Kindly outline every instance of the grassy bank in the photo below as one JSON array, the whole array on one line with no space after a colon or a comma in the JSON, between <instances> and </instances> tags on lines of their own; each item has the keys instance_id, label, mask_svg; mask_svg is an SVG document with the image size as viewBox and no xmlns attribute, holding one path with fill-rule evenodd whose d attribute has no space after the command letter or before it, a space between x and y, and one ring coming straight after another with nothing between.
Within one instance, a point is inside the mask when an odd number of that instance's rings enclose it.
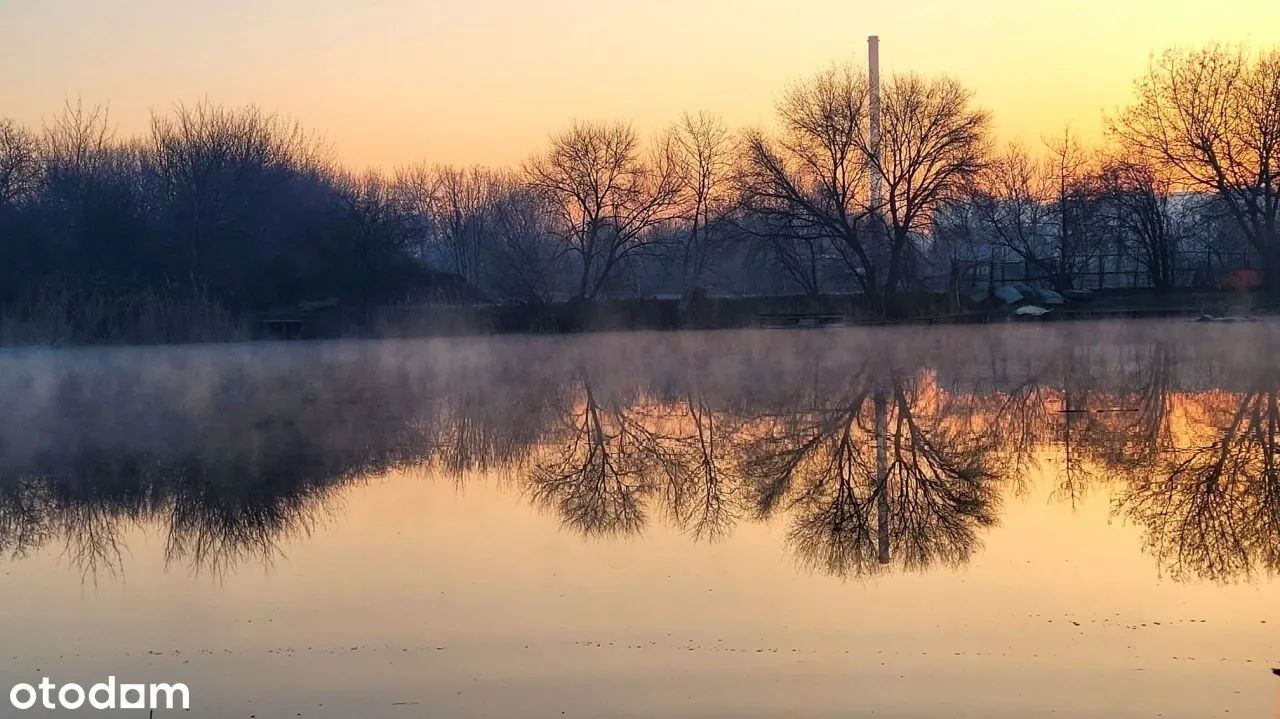
<instances>
[{"instance_id":1,"label":"grassy bank","mask_svg":"<svg viewBox=\"0 0 1280 719\"><path fill-rule=\"evenodd\" d=\"M119 295L110 295L89 290L45 290L29 300L0 308L0 347L112 344L167 344L242 341L251 338L250 325L201 293L195 293L180 297L168 296L145 290Z\"/></svg>"}]
</instances>

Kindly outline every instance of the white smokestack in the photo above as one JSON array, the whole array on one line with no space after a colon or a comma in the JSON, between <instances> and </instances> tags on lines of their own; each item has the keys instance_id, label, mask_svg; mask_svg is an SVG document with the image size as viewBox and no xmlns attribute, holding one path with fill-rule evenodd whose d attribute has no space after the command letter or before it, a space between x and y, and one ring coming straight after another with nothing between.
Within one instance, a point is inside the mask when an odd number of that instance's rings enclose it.
<instances>
[{"instance_id":1,"label":"white smokestack","mask_svg":"<svg viewBox=\"0 0 1280 719\"><path fill-rule=\"evenodd\" d=\"M877 490L878 560L880 564L889 564L891 560L890 543L890 509L887 483L888 473L887 448L887 399L878 392L874 400L877 444ZM870 110L871 174L870 199L874 214L879 218L882 199L882 180L878 167L881 148L880 139L881 129L880 105L878 36L868 36L868 69ZM876 222L875 231L879 232L880 224Z\"/></svg>"},{"instance_id":2,"label":"white smokestack","mask_svg":"<svg viewBox=\"0 0 1280 719\"><path fill-rule=\"evenodd\" d=\"M881 150L880 84L879 69L879 39L877 35L868 36L868 57L870 104L870 133L871 151L873 162L871 170L871 204L878 215L882 201L882 178L877 168Z\"/></svg>"}]
</instances>

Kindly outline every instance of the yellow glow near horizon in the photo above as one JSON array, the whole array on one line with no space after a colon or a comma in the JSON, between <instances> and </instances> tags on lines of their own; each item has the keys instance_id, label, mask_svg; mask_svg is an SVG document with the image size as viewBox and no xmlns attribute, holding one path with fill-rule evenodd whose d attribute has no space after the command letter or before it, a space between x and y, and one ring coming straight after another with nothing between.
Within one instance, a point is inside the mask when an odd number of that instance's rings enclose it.
<instances>
[{"instance_id":1,"label":"yellow glow near horizon","mask_svg":"<svg viewBox=\"0 0 1280 719\"><path fill-rule=\"evenodd\" d=\"M711 110L735 126L768 123L774 101L787 83L837 61L865 62L866 35L879 34L884 72L911 70L959 77L994 115L1000 135L1033 143L1070 125L1086 140L1100 139L1103 113L1125 102L1149 55L1168 46L1219 42L1280 43L1280 3L1264 0L1224 0L1213 5L1187 0L1082 0L1072 3L1025 3L1012 0L905 0L875 4L842 0L650 0L643 2L477 0L449 3L418 0L236 0L178 3L167 0L15 0L0 4L0 114L34 126L60 109L65 98L80 96L87 103L109 103L116 128L124 136L145 132L149 113L203 98L232 105L251 103L284 114L325 135L347 165L387 168L417 162L508 164L518 162L543 144L547 135L574 118L627 118L644 132L661 128L685 110Z\"/></svg>"}]
</instances>

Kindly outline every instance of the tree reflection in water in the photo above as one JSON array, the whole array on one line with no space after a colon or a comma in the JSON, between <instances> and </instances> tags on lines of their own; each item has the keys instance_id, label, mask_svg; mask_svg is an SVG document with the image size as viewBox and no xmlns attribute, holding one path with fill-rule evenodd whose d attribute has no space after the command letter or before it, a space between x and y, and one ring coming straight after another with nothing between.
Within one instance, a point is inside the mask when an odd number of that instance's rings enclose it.
<instances>
[{"instance_id":1,"label":"tree reflection in water","mask_svg":"<svg viewBox=\"0 0 1280 719\"><path fill-rule=\"evenodd\" d=\"M951 425L947 406L921 390L923 382L891 372L887 378L872 378L865 372L855 376L844 393L823 407L775 415L753 428L753 436L742 441L741 472L752 492L757 517L767 519L778 513L790 515L788 538L802 564L839 576L873 574L893 565L908 570L923 570L935 564L957 565L967 560L978 545L978 530L995 524L999 476L990 460L995 446L987 437Z\"/></svg>"},{"instance_id":2,"label":"tree reflection in water","mask_svg":"<svg viewBox=\"0 0 1280 719\"><path fill-rule=\"evenodd\" d=\"M1275 389L1209 398L1196 410L1204 415L1194 439L1160 454L1151 471L1129 472L1116 506L1147 529L1147 547L1175 579L1200 578L1221 582L1248 579L1260 572L1273 575L1280 567L1280 475L1278 471L1277 432L1280 427L1280 410Z\"/></svg>"},{"instance_id":3,"label":"tree reflection in water","mask_svg":"<svg viewBox=\"0 0 1280 719\"><path fill-rule=\"evenodd\" d=\"M561 428L551 433L554 446L534 466L526 480L534 503L555 508L566 525L589 535L640 533L654 512L652 505L657 503L671 522L697 539L715 539L724 535L739 517L738 492L729 470L735 419L717 414L699 389L692 389L676 402L658 404L609 392L602 396L586 369L579 370L581 392L576 405L566 409Z\"/></svg>"},{"instance_id":4,"label":"tree reflection in water","mask_svg":"<svg viewBox=\"0 0 1280 719\"><path fill-rule=\"evenodd\" d=\"M1280 379L1264 360L1279 344L1265 327L1210 328L1186 338L1166 325L1113 325L1103 340L1044 327L901 331L621 335L552 340L517 338L246 349L196 349L17 355L0 361L0 393L19 400L0 419L0 554L20 558L53 544L87 576L116 570L134 528L162 528L167 562L198 572L224 573L247 562L272 561L284 542L305 536L338 509L349 484L407 467L464 482L483 474L500 474L567 527L587 536L629 535L666 523L697 541L721 540L742 522L779 522L800 565L841 578L959 566L976 557L1007 496L1033 489L1045 456L1057 463L1052 499L1082 502L1090 485L1107 487L1115 513L1142 526L1147 550L1160 568L1179 580L1244 581L1280 571L1280 479L1276 472Z\"/></svg>"},{"instance_id":5,"label":"tree reflection in water","mask_svg":"<svg viewBox=\"0 0 1280 719\"><path fill-rule=\"evenodd\" d=\"M584 375L581 380L582 394L579 402L566 410L563 427L554 433L558 445L547 458L537 463L528 477L531 495L536 503L553 507L567 525L588 535L638 533L648 521L648 504L659 488L658 480L672 460L665 452L666 446L648 425L642 409L636 408L629 398L609 397L602 400L593 389L591 380Z\"/></svg>"}]
</instances>

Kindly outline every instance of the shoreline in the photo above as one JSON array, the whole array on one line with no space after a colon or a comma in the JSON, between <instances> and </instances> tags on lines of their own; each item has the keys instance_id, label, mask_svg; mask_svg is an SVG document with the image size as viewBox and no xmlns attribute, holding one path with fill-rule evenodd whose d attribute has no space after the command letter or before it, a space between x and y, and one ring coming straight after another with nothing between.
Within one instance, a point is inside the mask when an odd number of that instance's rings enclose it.
<instances>
[{"instance_id":1,"label":"shoreline","mask_svg":"<svg viewBox=\"0 0 1280 719\"><path fill-rule=\"evenodd\" d=\"M439 338L502 335L530 335L547 336L603 332L698 331L769 329L815 329L839 327L901 327L978 324L1210 318L1229 321L1267 318L1278 314L1280 304L1264 293L1216 292L1162 294L1151 291L1114 290L1098 292L1084 300L1070 300L1038 316L1019 316L1014 311L1025 303L956 307L941 293L917 293L899 298L898 317L877 317L861 295L736 297L664 298L554 302L545 304L418 304L377 308L370 312L331 306L251 313L239 319L235 333L199 341L175 341L143 336L135 339L103 338L94 341L0 342L0 349L201 344L234 344L252 342Z\"/></svg>"}]
</instances>

